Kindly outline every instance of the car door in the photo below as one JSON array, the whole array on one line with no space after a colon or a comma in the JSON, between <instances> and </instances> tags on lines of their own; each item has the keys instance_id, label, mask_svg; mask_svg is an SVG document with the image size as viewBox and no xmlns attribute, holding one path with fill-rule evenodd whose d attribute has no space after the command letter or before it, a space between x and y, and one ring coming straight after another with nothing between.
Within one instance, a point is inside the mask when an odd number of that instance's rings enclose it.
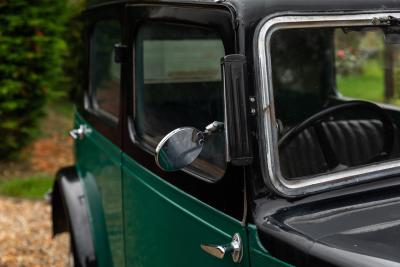
<instances>
[{"instance_id":1,"label":"car door","mask_svg":"<svg viewBox=\"0 0 400 267\"><path fill-rule=\"evenodd\" d=\"M206 125L215 121L224 121L224 109L223 84L221 78L220 60L225 54L234 53L235 41L231 15L229 10L216 6L131 5L125 8L128 28L125 39L128 46L127 53L131 63L125 74L131 79L125 88L125 98L127 102L127 123L124 127L122 167L123 182L126 266L248 266L247 237L245 225L241 223L243 212L243 173L225 164L225 133L210 138L198 160L185 170L171 173L161 171L154 161L155 149L159 141L173 129L184 126L192 126L204 130ZM243 256L235 261L229 253L221 260L202 250L201 245L213 244L220 245L230 243L235 234L240 237Z\"/></svg>"},{"instance_id":2,"label":"car door","mask_svg":"<svg viewBox=\"0 0 400 267\"><path fill-rule=\"evenodd\" d=\"M75 116L75 129L81 129L85 134L75 140L76 164L77 170L83 184L92 228L93 243L95 248L97 263L101 266L124 266L122 195L121 156L121 137L120 100L121 66L114 61L114 45L121 42L122 34L122 27L123 5L113 5L88 10L84 15L86 22L87 51L88 51L86 79L87 79L85 91L84 102L78 109Z\"/></svg>"}]
</instances>

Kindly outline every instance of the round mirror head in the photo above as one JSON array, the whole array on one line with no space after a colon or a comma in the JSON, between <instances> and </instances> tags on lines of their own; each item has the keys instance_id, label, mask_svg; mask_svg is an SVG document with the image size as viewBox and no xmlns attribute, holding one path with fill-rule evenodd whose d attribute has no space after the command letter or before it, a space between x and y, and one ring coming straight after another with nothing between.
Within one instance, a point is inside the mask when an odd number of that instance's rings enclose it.
<instances>
[{"instance_id":1,"label":"round mirror head","mask_svg":"<svg viewBox=\"0 0 400 267\"><path fill-rule=\"evenodd\" d=\"M162 170L171 172L183 169L189 165L198 157L201 152L203 147L204 137L202 132L194 128L188 127L180 128L173 131L164 137L158 145L156 149L156 163Z\"/></svg>"}]
</instances>

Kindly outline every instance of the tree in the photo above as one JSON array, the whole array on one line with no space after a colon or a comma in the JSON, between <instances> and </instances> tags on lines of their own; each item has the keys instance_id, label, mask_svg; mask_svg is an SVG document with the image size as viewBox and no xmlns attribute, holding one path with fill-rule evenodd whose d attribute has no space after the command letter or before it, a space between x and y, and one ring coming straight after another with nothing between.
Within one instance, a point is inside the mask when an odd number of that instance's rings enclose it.
<instances>
[{"instance_id":1,"label":"tree","mask_svg":"<svg viewBox=\"0 0 400 267\"><path fill-rule=\"evenodd\" d=\"M43 108L51 93L56 91L62 80L63 74L62 66L63 56L66 51L66 44L63 38L67 16L65 12L67 8L66 0L8 0L0 3L0 124L1 145L0 150L0 159L6 159L14 157L19 150L31 140L37 132L39 119L43 113Z\"/></svg>"}]
</instances>

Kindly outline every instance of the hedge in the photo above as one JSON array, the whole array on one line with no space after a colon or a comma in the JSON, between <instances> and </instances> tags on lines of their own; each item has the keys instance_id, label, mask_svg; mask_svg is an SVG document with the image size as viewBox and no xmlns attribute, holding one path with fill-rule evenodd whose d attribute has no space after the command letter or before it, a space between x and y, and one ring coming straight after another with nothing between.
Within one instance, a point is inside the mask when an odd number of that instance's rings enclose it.
<instances>
[{"instance_id":1,"label":"hedge","mask_svg":"<svg viewBox=\"0 0 400 267\"><path fill-rule=\"evenodd\" d=\"M81 95L83 86L84 64L84 50L83 35L84 27L83 22L81 19L81 13L86 5L86 0L73 0L73 3L69 4L68 20L66 24L67 31L63 38L67 42L68 51L64 60L64 64L63 66L65 78L65 83L66 87L64 91L70 100L76 101Z\"/></svg>"},{"instance_id":2,"label":"hedge","mask_svg":"<svg viewBox=\"0 0 400 267\"><path fill-rule=\"evenodd\" d=\"M67 51L66 43L63 39L68 14L67 9L67 0L8 0L0 2L0 127L0 159L6 159L14 157L21 148L31 141L38 131L38 122L43 113L43 107L50 96L60 90L64 81L63 74L63 58Z\"/></svg>"}]
</instances>

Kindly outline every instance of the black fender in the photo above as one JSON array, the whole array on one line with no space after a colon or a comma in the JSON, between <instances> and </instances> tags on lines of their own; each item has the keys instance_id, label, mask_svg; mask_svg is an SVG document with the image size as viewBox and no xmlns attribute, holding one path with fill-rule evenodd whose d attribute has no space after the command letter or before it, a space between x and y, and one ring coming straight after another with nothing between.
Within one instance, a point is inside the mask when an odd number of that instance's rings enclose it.
<instances>
[{"instance_id":1,"label":"black fender","mask_svg":"<svg viewBox=\"0 0 400 267\"><path fill-rule=\"evenodd\" d=\"M53 188L51 202L52 208L53 236L65 232L70 232L73 248L76 254L77 265L82 267L97 266L89 219L88 209L83 187L75 167L71 165L71 167L62 168L57 173Z\"/></svg>"}]
</instances>

